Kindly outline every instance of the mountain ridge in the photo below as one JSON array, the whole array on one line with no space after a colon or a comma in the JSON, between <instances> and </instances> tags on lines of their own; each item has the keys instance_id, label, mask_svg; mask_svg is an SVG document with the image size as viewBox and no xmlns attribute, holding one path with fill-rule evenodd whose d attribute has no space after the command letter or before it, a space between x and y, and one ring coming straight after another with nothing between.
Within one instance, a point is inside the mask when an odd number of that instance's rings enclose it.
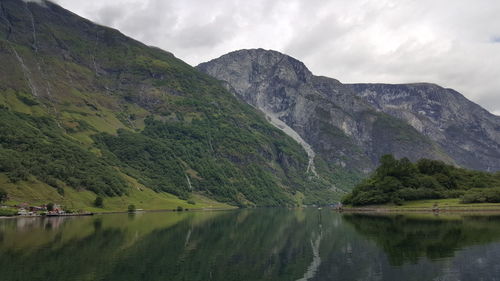
<instances>
[{"instance_id":1,"label":"mountain ridge","mask_svg":"<svg viewBox=\"0 0 500 281\"><path fill-rule=\"evenodd\" d=\"M92 204L92 194L105 196L105 202L119 202L124 210L131 199L140 208L148 209L147 203L140 198L171 198L169 194L177 196L172 202L189 207L188 201L202 197L239 206L280 206L333 201L337 195L332 191L330 182L309 177L307 155L300 145L280 131L269 125L262 114L248 105L239 101L223 88L218 81L198 71L166 51L145 45L124 35L117 30L95 24L74 14L51 2L45 0L43 5L16 0L2 0L0 8L0 59L5 63L0 66L0 112L3 117L0 124L6 133L0 137L0 184L6 187L12 202L28 200L41 205L44 199L71 205L85 197L86 208Z\"/></svg>"},{"instance_id":2,"label":"mountain ridge","mask_svg":"<svg viewBox=\"0 0 500 281\"><path fill-rule=\"evenodd\" d=\"M480 106L470 101L457 91L434 84L412 83L414 84L350 84L356 93L377 109L398 118L405 120L420 132L428 136L440 144L446 152L456 159L458 164L471 168L489 171L496 171L500 169L498 162L500 158L500 118ZM407 95L402 101L398 101L398 96Z\"/></svg>"},{"instance_id":3,"label":"mountain ridge","mask_svg":"<svg viewBox=\"0 0 500 281\"><path fill-rule=\"evenodd\" d=\"M332 143L335 151L342 151L354 162L349 169L363 167L357 171L364 173L373 170L379 157L385 153L394 153L398 158L407 157L415 161L421 158L431 158L476 169L496 171L500 169L500 155L496 155L500 150L498 135L498 118L465 98L458 92L425 82L398 85L402 87L419 87L436 88L442 91L449 91L460 100L462 107L470 107L480 112L488 122L488 132L492 137L482 139L482 144L473 148L478 151L483 150L479 156L457 149L453 150L452 145L466 145L459 142L459 136L446 135L454 142L446 143L432 134L428 133L416 124L419 119L403 118L403 113L393 114L388 103L384 108L376 104L377 99L376 92L370 96L364 88L377 87L399 87L381 83L367 84L343 84L339 80L323 76L314 76L303 63L296 59L276 51L260 49L234 51L196 66L202 71L228 84L228 88L243 100L264 111L273 111L286 123L297 130L301 136L311 143L315 149L324 151L318 153L343 166L343 162L333 155L334 151L325 151L325 147ZM303 102L309 98L322 101L308 103L311 112L298 114L297 100ZM319 126L318 122L326 123L339 133L327 137L317 135L326 129ZM348 149L354 146L363 151L360 155ZM372 164L364 167L358 163L364 161ZM335 143L347 138L344 144ZM404 111L405 115L414 114L409 111ZM401 135L392 138L390 134ZM380 131L393 132L388 134ZM428 131L433 127L428 125ZM401 92L395 91L395 95Z\"/></svg>"},{"instance_id":4,"label":"mountain ridge","mask_svg":"<svg viewBox=\"0 0 500 281\"><path fill-rule=\"evenodd\" d=\"M372 89L356 91L352 88L369 86L344 84L333 78L316 76L300 61L275 51L255 50L237 51L225 56L224 64L203 64L197 67L205 72L213 71L223 76L214 78L190 66L170 53L129 38L118 31L86 20L49 1L43 1L43 5L19 0L1 0L0 5L0 58L4 64L0 66L0 126L4 133L0 138L0 184L7 187L11 202L29 201L37 204L47 200L87 207L92 204L93 196L105 196L105 201L122 206L132 201L140 208L148 208L144 198L168 198L170 203L188 206L188 199L213 200L239 206L283 206L332 203L374 169L381 154L390 153L415 160L419 158L432 158L456 164L470 156L466 149L448 150L444 144L432 139L432 134L424 134L399 115L387 109L395 107L388 102L375 107L366 96L384 95ZM497 148L484 146L488 139L475 140L469 137L464 145L477 145L484 148L481 156ZM496 140L496 119L483 129ZM495 169L495 155L486 163ZM79 199L85 204L75 204Z\"/></svg>"}]
</instances>

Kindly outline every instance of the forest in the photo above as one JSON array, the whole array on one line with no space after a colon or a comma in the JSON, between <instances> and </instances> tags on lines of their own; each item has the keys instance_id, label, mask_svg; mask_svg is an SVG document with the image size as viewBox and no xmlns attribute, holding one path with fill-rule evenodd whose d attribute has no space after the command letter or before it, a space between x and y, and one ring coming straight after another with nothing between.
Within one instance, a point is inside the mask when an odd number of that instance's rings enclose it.
<instances>
[{"instance_id":1,"label":"forest","mask_svg":"<svg viewBox=\"0 0 500 281\"><path fill-rule=\"evenodd\" d=\"M373 205L391 203L398 205L406 201L426 199L459 198L462 203L495 203L500 202L500 172L490 173L459 168L437 160L421 159L413 163L408 158L397 159L392 155L383 155L380 160L380 165L370 176L355 187L352 192L342 198L342 203L356 206L365 205Z\"/></svg>"}]
</instances>

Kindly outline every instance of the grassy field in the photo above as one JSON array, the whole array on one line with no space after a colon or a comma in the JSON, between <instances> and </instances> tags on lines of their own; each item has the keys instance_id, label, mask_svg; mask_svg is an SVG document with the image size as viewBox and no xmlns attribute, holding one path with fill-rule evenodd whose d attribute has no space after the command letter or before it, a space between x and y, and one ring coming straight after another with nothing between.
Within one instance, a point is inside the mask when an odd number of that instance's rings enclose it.
<instances>
[{"instance_id":1,"label":"grassy field","mask_svg":"<svg viewBox=\"0 0 500 281\"><path fill-rule=\"evenodd\" d=\"M347 210L386 211L391 212L396 211L394 212L402 211L400 212L409 211L432 211L435 205L439 208L439 211L465 211L463 212L472 211L500 211L500 203L476 203L466 204L460 203L460 199L456 198L450 199L436 199L422 200L408 201L404 202L400 205L389 204L365 206L361 207L353 207L349 206L346 208Z\"/></svg>"},{"instance_id":2,"label":"grassy field","mask_svg":"<svg viewBox=\"0 0 500 281\"><path fill-rule=\"evenodd\" d=\"M31 205L44 205L50 203L58 204L68 209L76 211L81 210L95 212L114 212L127 211L129 205L133 204L137 209L150 210L170 210L175 209L179 206L185 209L227 209L236 207L212 200L200 194L192 194L191 200L196 204L191 204L173 195L163 192L158 193L144 187L136 182L132 182L133 187L129 190L128 195L119 197L104 197L104 208L98 208L93 206L96 195L89 191L78 191L72 188L64 187L64 197L58 193L56 189L38 181L31 179L28 181L15 184L10 183L5 175L0 174L0 185L9 195L9 199L5 204L9 206L13 206L22 203L27 203Z\"/></svg>"}]
</instances>

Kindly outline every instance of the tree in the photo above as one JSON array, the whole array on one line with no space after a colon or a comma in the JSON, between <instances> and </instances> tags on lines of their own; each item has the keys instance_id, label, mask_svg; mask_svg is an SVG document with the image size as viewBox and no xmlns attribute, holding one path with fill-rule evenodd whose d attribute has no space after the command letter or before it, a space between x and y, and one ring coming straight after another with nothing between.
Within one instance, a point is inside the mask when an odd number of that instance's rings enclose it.
<instances>
[{"instance_id":1,"label":"tree","mask_svg":"<svg viewBox=\"0 0 500 281\"><path fill-rule=\"evenodd\" d=\"M380 165L376 170L375 174L379 177L381 178L387 175L391 175L397 164L397 160L395 159L393 155L389 154L385 155L383 155L380 159Z\"/></svg>"},{"instance_id":2,"label":"tree","mask_svg":"<svg viewBox=\"0 0 500 281\"><path fill-rule=\"evenodd\" d=\"M137 210L136 209L135 205L132 204L128 206L128 211L129 213L133 213Z\"/></svg>"},{"instance_id":3,"label":"tree","mask_svg":"<svg viewBox=\"0 0 500 281\"><path fill-rule=\"evenodd\" d=\"M7 199L8 195L6 191L2 189L0 189L0 203L2 203Z\"/></svg>"},{"instance_id":4,"label":"tree","mask_svg":"<svg viewBox=\"0 0 500 281\"><path fill-rule=\"evenodd\" d=\"M101 196L97 196L94 202L94 206L99 208L103 208L104 206L103 198Z\"/></svg>"},{"instance_id":5,"label":"tree","mask_svg":"<svg viewBox=\"0 0 500 281\"><path fill-rule=\"evenodd\" d=\"M54 210L54 203L49 203L46 205L47 211L49 211L50 212Z\"/></svg>"}]
</instances>

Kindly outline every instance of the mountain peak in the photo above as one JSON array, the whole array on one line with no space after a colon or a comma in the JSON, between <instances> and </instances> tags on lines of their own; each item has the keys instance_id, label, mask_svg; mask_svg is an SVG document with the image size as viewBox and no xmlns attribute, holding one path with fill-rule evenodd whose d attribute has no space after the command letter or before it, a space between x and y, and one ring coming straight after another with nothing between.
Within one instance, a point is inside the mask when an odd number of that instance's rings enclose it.
<instances>
[{"instance_id":1,"label":"mountain peak","mask_svg":"<svg viewBox=\"0 0 500 281\"><path fill-rule=\"evenodd\" d=\"M257 49L236 51L198 66L200 70L220 80L227 82L240 98L267 113L272 113L297 132L317 152L329 161L343 166L360 168L371 159L373 166L382 154L391 153L398 157L439 159L465 167L490 171L500 169L499 160L500 137L498 119L454 90L444 88L438 85L424 82L407 84L343 84L331 78L314 76L302 62L279 52Z\"/></svg>"},{"instance_id":2,"label":"mountain peak","mask_svg":"<svg viewBox=\"0 0 500 281\"><path fill-rule=\"evenodd\" d=\"M218 70L210 68L221 66L228 67L233 74L242 70L239 74L252 79L267 79L270 77L275 76L282 80L292 83L299 81L305 82L311 79L312 75L311 71L300 61L292 57L273 50L257 49L244 49L229 53L209 62L198 65L197 68L204 72L218 72Z\"/></svg>"},{"instance_id":3,"label":"mountain peak","mask_svg":"<svg viewBox=\"0 0 500 281\"><path fill-rule=\"evenodd\" d=\"M25 188L24 180L36 181L53 195L53 187L62 193L65 187L89 191L108 196L118 196L141 190L171 193L185 199L194 192L238 205L279 205L294 204L293 190L299 191L312 200L336 197L328 183L314 183L307 176L310 165L305 151L291 138L269 125L254 109L235 98L218 83L167 52L143 44L124 35L117 30L96 24L64 9L51 1L31 3L20 0L0 0L0 132L0 168L0 179L12 181L12 188ZM315 186L314 193L308 191L310 186ZM25 198L15 198L16 201L25 202ZM317 189L321 189L322 196L318 196ZM23 175L20 179L11 175Z\"/></svg>"},{"instance_id":4,"label":"mountain peak","mask_svg":"<svg viewBox=\"0 0 500 281\"><path fill-rule=\"evenodd\" d=\"M301 64L306 68L304 64L298 60L290 56L275 50L268 50L261 48L255 48L251 49L242 49L230 52L217 59L222 59L228 57L232 58L243 57L249 57L255 60L267 58L272 60L277 61L284 59L288 59L293 60Z\"/></svg>"}]
</instances>

